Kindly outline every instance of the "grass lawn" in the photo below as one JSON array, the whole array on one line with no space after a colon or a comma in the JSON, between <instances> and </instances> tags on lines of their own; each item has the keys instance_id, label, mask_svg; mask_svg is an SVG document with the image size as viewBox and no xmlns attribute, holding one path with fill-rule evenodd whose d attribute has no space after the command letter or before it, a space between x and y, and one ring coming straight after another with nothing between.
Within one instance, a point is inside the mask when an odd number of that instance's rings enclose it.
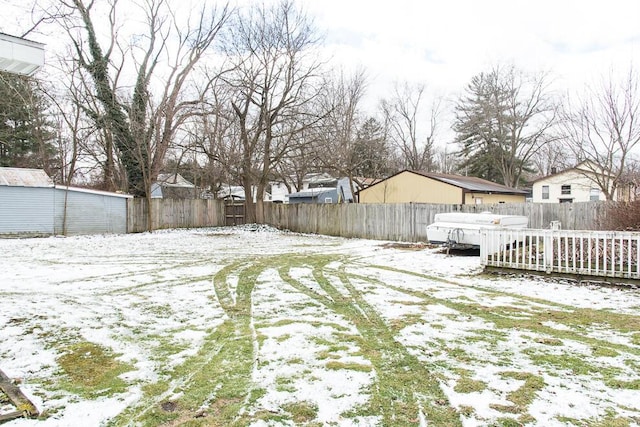
<instances>
[{"instance_id":1,"label":"grass lawn","mask_svg":"<svg viewBox=\"0 0 640 427\"><path fill-rule=\"evenodd\" d=\"M0 240L4 266L0 272L0 367L9 375L21 379L21 387L43 413L39 420L15 420L5 425L65 425L322 426L519 426L631 426L640 424L640 292L629 289L603 288L537 278L483 275L477 257L450 257L433 249L403 248L372 241L332 238L261 230L223 229L169 231L134 235L38 239Z\"/></svg>"}]
</instances>

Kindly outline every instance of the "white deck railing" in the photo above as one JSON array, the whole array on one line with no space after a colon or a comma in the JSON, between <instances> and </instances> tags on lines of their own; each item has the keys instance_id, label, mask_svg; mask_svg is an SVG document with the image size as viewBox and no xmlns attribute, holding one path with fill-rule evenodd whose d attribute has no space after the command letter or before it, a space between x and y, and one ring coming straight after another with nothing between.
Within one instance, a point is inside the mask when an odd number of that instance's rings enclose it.
<instances>
[{"instance_id":1,"label":"white deck railing","mask_svg":"<svg viewBox=\"0 0 640 427\"><path fill-rule=\"evenodd\" d=\"M480 254L482 266L510 268L525 270L605 277L640 279L638 268L640 264L640 233L636 232L547 230L528 229L520 230L496 230L486 229L481 232Z\"/></svg>"}]
</instances>

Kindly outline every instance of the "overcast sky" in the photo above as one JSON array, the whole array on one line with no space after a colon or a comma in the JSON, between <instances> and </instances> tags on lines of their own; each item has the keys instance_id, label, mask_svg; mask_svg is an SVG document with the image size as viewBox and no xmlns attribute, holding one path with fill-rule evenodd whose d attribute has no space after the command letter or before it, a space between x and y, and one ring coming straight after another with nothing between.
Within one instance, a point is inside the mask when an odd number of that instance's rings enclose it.
<instances>
[{"instance_id":1,"label":"overcast sky","mask_svg":"<svg viewBox=\"0 0 640 427\"><path fill-rule=\"evenodd\" d=\"M473 75L499 62L509 62L529 71L549 70L556 76L558 88L579 84L607 73L610 68L627 70L632 61L640 68L640 1L636 0L437 0L299 0L316 19L318 25L326 30L328 47L337 61L352 65L360 63L368 69L372 84L384 85L393 80L419 81L444 94L461 91Z\"/></svg>"},{"instance_id":2,"label":"overcast sky","mask_svg":"<svg viewBox=\"0 0 640 427\"><path fill-rule=\"evenodd\" d=\"M429 94L451 100L461 93L472 76L497 64L514 64L520 69L531 72L548 71L552 73L556 89L562 92L582 87L586 83L593 82L611 71L621 73L628 70L632 63L640 70L640 0L346 0L295 0L314 18L318 28L326 35L325 48L334 68L343 65L348 70L362 65L367 71L370 86L366 103L370 109L375 107L379 98L390 95L393 81L425 84ZM5 18L0 24L0 31L17 33L28 26L28 11L23 0L0 0L5 3ZM11 7L23 13L22 19L5 19ZM49 50L57 44L52 37L42 40L35 33L32 39L47 43ZM257 0L231 0L232 3L249 4ZM197 0L168 0L183 5ZM135 0L120 0L124 3Z\"/></svg>"}]
</instances>

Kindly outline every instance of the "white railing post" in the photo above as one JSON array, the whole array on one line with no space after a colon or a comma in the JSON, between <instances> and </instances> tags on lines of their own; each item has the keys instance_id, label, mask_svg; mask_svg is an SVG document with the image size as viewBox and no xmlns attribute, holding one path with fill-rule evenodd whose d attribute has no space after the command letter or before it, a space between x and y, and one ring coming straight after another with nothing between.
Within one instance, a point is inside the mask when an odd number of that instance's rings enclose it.
<instances>
[{"instance_id":1,"label":"white railing post","mask_svg":"<svg viewBox=\"0 0 640 427\"><path fill-rule=\"evenodd\" d=\"M553 234L552 230L544 232L543 253L544 254L543 259L543 267L546 272L549 273L553 271L554 259Z\"/></svg>"}]
</instances>

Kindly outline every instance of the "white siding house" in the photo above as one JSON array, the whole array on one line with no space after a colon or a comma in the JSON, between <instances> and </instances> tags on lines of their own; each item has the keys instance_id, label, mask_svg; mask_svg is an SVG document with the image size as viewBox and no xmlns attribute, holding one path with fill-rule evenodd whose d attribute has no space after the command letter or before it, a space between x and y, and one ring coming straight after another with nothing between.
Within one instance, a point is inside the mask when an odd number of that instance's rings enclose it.
<instances>
[{"instance_id":1,"label":"white siding house","mask_svg":"<svg viewBox=\"0 0 640 427\"><path fill-rule=\"evenodd\" d=\"M600 201L606 200L605 196L598 185L596 179L596 172L593 172L593 167L587 168L584 161L576 166L538 179L533 182L532 191L532 201L535 203L562 203Z\"/></svg>"}]
</instances>

